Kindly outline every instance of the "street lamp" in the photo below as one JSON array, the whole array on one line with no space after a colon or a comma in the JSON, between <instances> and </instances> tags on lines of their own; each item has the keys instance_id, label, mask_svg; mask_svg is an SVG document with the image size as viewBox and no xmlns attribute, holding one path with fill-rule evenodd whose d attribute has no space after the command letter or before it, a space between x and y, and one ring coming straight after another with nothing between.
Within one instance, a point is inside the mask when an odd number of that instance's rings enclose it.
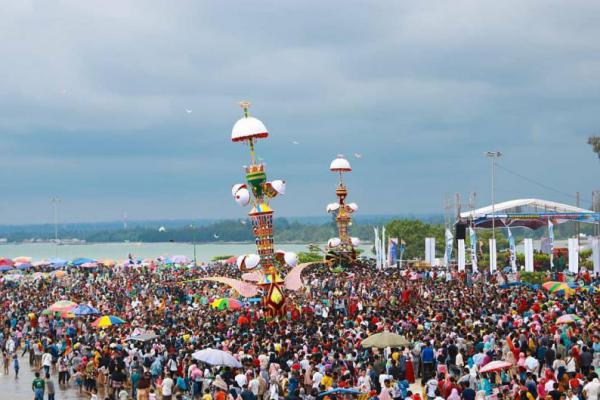
<instances>
[{"instance_id":1,"label":"street lamp","mask_svg":"<svg viewBox=\"0 0 600 400\"><path fill-rule=\"evenodd\" d=\"M495 242L495 176L496 160L503 155L500 151L488 151L483 154L492 160L492 217L493 215L492 222L492 233L493 239Z\"/></svg>"}]
</instances>

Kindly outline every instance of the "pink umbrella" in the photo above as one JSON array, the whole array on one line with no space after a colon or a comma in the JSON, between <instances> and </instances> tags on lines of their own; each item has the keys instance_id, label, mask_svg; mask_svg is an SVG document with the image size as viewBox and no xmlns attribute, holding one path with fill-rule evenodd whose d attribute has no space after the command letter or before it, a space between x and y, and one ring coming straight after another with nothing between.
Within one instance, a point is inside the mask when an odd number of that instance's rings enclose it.
<instances>
[{"instance_id":1,"label":"pink umbrella","mask_svg":"<svg viewBox=\"0 0 600 400\"><path fill-rule=\"evenodd\" d=\"M490 362L484 366L480 369L479 373L493 372L505 369L512 367L512 364L509 362L499 360Z\"/></svg>"}]
</instances>

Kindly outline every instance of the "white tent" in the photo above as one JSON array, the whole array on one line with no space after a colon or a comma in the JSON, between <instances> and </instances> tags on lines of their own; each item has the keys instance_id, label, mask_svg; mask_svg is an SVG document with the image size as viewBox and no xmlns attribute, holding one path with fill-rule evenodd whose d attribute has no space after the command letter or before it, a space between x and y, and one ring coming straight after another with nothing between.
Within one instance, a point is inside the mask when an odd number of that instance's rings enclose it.
<instances>
[{"instance_id":1,"label":"white tent","mask_svg":"<svg viewBox=\"0 0 600 400\"><path fill-rule=\"evenodd\" d=\"M476 219L495 212L495 214L500 214L509 210L520 208L532 208L538 211L565 213L595 213L592 211L573 206L551 201L538 199L516 199L495 204L494 207L490 206L483 207L478 209L466 212L462 212L460 215L461 218L470 219Z\"/></svg>"}]
</instances>

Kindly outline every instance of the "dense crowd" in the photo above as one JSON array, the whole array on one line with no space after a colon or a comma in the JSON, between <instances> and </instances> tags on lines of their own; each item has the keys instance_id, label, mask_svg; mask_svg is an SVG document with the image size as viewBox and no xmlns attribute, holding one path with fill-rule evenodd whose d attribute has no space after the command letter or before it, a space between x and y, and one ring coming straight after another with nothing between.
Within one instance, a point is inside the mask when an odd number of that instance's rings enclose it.
<instances>
[{"instance_id":1,"label":"dense crowd","mask_svg":"<svg viewBox=\"0 0 600 400\"><path fill-rule=\"evenodd\" d=\"M267 318L257 302L249 302L240 310L217 310L210 307L212 299L237 295L223 284L198 280L206 276L240 276L233 266L214 265L204 269L153 266L69 271L64 277L29 279L1 283L0 290L2 305L0 342L5 374L15 374L22 365L38 371L31 388L36 399L53 399L58 386L80 391L83 397L95 399L159 399L190 398L206 400L338 400L345 397L375 400L496 398L528 400L543 399L599 399L600 356L600 297L593 283L569 296L524 286L504 287L495 281L508 279L452 272L379 270L364 265L335 273L322 266L312 266L303 272L304 287L298 292L287 292L287 307L282 318ZM93 305L104 315L117 315L128 323L98 330L90 325L97 316L77 317L42 313L50 304L62 299ZM210 347L232 352L244 368L212 367L192 358L194 351ZM361 344L366 337L385 330L405 336L408 345L395 348L364 348ZM511 367L481 374L480 369L495 360L509 361ZM145 341L126 340L135 329L154 333L159 337ZM569 324L556 324L558 316L574 313L582 319Z\"/></svg>"}]
</instances>

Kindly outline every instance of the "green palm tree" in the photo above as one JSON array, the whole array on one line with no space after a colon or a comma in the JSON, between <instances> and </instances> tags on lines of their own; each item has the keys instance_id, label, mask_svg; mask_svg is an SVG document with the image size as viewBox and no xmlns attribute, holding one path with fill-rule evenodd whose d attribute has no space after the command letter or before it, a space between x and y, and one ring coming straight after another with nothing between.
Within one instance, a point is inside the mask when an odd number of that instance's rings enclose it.
<instances>
[{"instance_id":1,"label":"green palm tree","mask_svg":"<svg viewBox=\"0 0 600 400\"><path fill-rule=\"evenodd\" d=\"M593 150L597 155L600 159L600 136L590 136L587 143L592 146Z\"/></svg>"}]
</instances>

